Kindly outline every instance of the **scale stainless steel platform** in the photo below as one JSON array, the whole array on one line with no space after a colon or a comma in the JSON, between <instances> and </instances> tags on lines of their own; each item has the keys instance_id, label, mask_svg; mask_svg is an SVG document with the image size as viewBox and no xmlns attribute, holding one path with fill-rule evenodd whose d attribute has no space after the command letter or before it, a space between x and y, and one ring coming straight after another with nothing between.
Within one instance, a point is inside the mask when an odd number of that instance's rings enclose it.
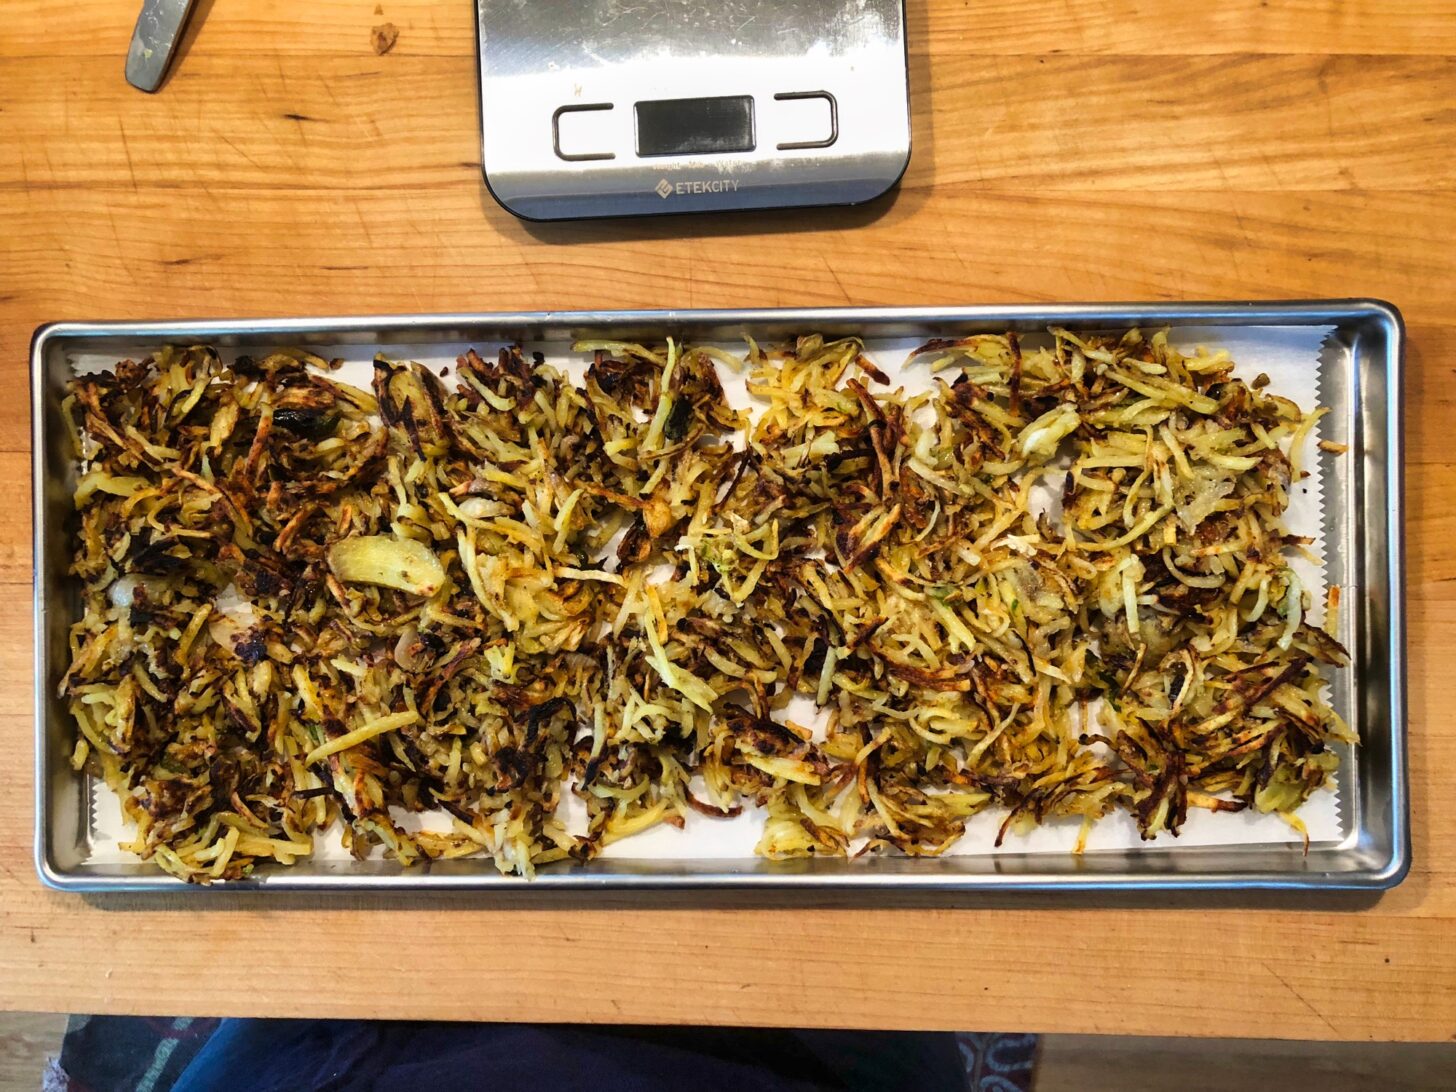
<instances>
[{"instance_id":1,"label":"scale stainless steel platform","mask_svg":"<svg viewBox=\"0 0 1456 1092\"><path fill-rule=\"evenodd\" d=\"M544 220L861 203L889 191L903 174L911 154L904 0L477 0L483 170L487 185L500 204L525 219Z\"/></svg>"}]
</instances>

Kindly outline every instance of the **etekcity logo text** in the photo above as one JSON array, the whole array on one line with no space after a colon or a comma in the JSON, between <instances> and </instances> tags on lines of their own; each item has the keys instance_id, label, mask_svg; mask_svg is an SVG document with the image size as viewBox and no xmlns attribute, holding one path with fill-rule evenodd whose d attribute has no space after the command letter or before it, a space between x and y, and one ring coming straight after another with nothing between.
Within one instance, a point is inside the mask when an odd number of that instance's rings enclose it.
<instances>
[{"instance_id":1,"label":"etekcity logo text","mask_svg":"<svg viewBox=\"0 0 1456 1092\"><path fill-rule=\"evenodd\" d=\"M653 189L664 200L676 195L685 195L714 194L739 191L740 181L733 179L690 180L672 183L664 177Z\"/></svg>"}]
</instances>

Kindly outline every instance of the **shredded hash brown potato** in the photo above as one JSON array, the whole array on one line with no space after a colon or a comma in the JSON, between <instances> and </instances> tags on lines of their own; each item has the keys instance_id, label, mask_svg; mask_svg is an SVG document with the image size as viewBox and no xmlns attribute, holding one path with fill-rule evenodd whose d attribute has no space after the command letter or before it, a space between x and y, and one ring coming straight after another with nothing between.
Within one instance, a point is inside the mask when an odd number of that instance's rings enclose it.
<instances>
[{"instance_id":1,"label":"shredded hash brown potato","mask_svg":"<svg viewBox=\"0 0 1456 1092\"><path fill-rule=\"evenodd\" d=\"M227 364L212 347L173 348L71 381L66 405L81 469L72 570L85 590L61 691L77 723L74 765L106 779L138 832L129 849L192 882L245 878L263 861L292 864L334 823L356 857L378 848L401 863L487 854L502 872L527 874L548 861L591 858L606 845L657 824L763 808L762 855L942 854L982 808L1006 809L998 838L1051 818L1131 813L1145 838L1177 833L1191 808L1295 813L1337 766L1331 744L1356 740L1322 695L1321 667L1348 663L1337 640L1305 619L1311 601L1285 556L1308 542L1281 524L1303 441L1318 416L1237 377L1225 352L1181 356L1162 334L1097 337L1056 330L1034 350L1010 334L928 342L905 365L936 372L933 392L907 398L864 356L860 342L812 337L742 355L678 344L581 343L593 360L583 387L518 348L461 356L448 382L421 366L377 358L371 393L335 381L336 364L296 350ZM757 420L728 406L718 368L747 369ZM785 711L795 697L816 705L828 726L794 724ZM448 812L450 830L406 829L405 815ZM585 800L586 833L567 831L565 794Z\"/></svg>"}]
</instances>

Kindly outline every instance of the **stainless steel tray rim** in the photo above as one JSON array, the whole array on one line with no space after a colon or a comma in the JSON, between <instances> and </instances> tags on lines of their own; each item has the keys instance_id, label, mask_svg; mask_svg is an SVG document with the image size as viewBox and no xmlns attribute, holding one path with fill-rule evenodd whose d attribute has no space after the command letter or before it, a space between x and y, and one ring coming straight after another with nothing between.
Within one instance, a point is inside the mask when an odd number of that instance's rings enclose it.
<instances>
[{"instance_id":1,"label":"stainless steel tray rim","mask_svg":"<svg viewBox=\"0 0 1456 1092\"><path fill-rule=\"evenodd\" d=\"M1375 297L1328 300L1204 301L1177 303L1120 302L1044 305L1033 304L961 306L675 309L409 313L363 316L244 318L205 318L178 320L55 321L38 327L33 337L32 358L50 341L62 337L145 337L174 340L187 337L271 336L278 339L290 335L317 337L388 330L563 325L579 327L643 324L724 325L869 323L1025 322L1047 325L1062 323L1096 323L1102 326L1168 324L1307 325L1347 318L1355 313L1378 318L1403 335L1404 318L1393 304Z\"/></svg>"},{"instance_id":2,"label":"stainless steel tray rim","mask_svg":"<svg viewBox=\"0 0 1456 1092\"><path fill-rule=\"evenodd\" d=\"M36 329L31 356L35 654L36 790L35 860L38 878L48 888L72 892L329 891L344 890L557 891L733 888L987 893L1384 890L1402 882L1411 867L1405 727L1402 418L1403 317L1395 306L1380 299L1350 299L943 307L716 309L410 314L310 318L55 322ZM1360 749L1379 744L1385 756L1381 787L1387 791L1341 851L1340 868L1307 867L1335 850L1312 850L1318 860L1290 869L1200 868L1182 855L1176 868L1157 870L1159 849L1148 850L1134 870L1120 872L1064 860L1060 855L1033 855L1054 868L1003 870L1004 858L975 858L992 866L982 871L937 869L933 860L914 870L839 867L832 871L750 865L741 870L717 861L680 861L700 867L675 873L652 861L648 871L631 872L629 860L613 860L594 872L592 866L546 867L532 880L500 875L487 860L470 872L423 868L378 874L273 869L258 878L207 887L183 883L144 863L124 875L59 865L51 840L52 764L47 762L53 668L45 643L52 621L45 565L61 531L46 518L48 420L47 369L56 343L127 339L172 343L185 340L254 341L273 345L411 336L453 341L468 331L617 329L644 326L668 333L680 328L789 327L835 333L849 329L958 326L1001 328L1063 326L1103 329L1125 325L1272 326L1328 325L1363 331L1378 340L1369 365L1384 387L1385 413L1375 421L1384 464L1377 524L1388 533L1385 562L1365 585L1384 592L1384 729ZM1264 855L1289 854L1285 846Z\"/></svg>"}]
</instances>

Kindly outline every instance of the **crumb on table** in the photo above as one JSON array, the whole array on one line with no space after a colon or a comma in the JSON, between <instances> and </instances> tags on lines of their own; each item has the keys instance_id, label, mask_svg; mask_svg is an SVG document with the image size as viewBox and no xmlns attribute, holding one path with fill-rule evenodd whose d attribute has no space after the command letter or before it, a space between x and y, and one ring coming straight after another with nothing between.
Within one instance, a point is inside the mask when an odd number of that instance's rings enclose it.
<instances>
[{"instance_id":1,"label":"crumb on table","mask_svg":"<svg viewBox=\"0 0 1456 1092\"><path fill-rule=\"evenodd\" d=\"M383 55L389 52L396 44L399 36L399 29L390 21L372 28L371 37L371 42L374 52L378 55Z\"/></svg>"}]
</instances>

